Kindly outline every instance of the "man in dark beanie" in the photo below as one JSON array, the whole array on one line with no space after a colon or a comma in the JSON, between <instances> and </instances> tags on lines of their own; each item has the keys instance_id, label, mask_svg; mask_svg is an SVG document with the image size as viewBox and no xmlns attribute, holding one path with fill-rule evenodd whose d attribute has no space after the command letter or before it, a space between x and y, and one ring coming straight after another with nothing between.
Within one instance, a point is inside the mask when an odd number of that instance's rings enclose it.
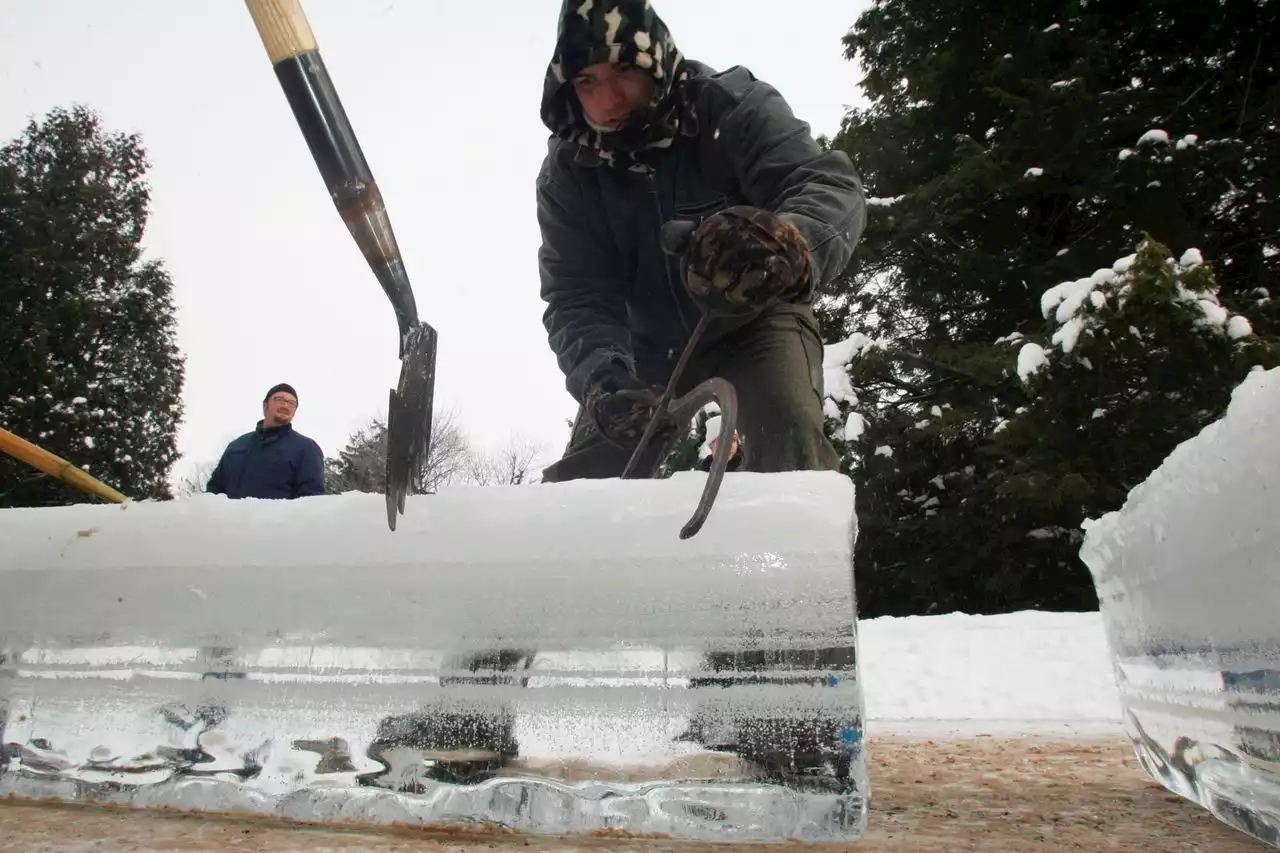
<instances>
[{"instance_id":1,"label":"man in dark beanie","mask_svg":"<svg viewBox=\"0 0 1280 853\"><path fill-rule=\"evenodd\" d=\"M713 321L673 394L680 395L716 375L731 381L739 393L739 429L749 450L747 471L838 470L840 460L824 433L821 335L811 304L814 294L844 270L866 225L866 202L861 180L846 153L822 150L779 92L739 65L720 72L684 57L648 0L566 0L561 7L555 51L546 71L540 114L552 137L537 182L537 214L542 236L539 258L545 329L570 393L581 406L565 456L543 473L545 482L620 476L706 304L732 309L732 315ZM686 248L677 257L663 253L662 225L674 219L696 227ZM650 474L662 460L650 457L640 475Z\"/></svg>"},{"instance_id":2,"label":"man in dark beanie","mask_svg":"<svg viewBox=\"0 0 1280 853\"><path fill-rule=\"evenodd\" d=\"M325 494L323 453L315 441L295 431L291 425L298 405L298 395L291 385L282 383L271 388L262 401L263 416L253 431L240 436L228 445L207 484L206 491L234 498L263 498L286 499Z\"/></svg>"}]
</instances>

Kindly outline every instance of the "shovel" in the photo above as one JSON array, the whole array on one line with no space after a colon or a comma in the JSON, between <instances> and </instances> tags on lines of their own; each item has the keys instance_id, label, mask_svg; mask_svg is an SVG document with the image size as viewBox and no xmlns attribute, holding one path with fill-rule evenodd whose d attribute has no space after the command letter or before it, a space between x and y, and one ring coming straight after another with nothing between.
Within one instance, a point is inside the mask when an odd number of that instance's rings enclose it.
<instances>
[{"instance_id":1,"label":"shovel","mask_svg":"<svg viewBox=\"0 0 1280 853\"><path fill-rule=\"evenodd\" d=\"M127 499L123 494L95 478L70 462L38 446L5 429L0 428L0 451L85 492L111 502L124 503Z\"/></svg>"},{"instance_id":2,"label":"shovel","mask_svg":"<svg viewBox=\"0 0 1280 853\"><path fill-rule=\"evenodd\" d=\"M299 0L245 0L250 13L287 100L337 210L392 305L398 326L401 369L398 385L390 391L387 427L386 490L387 523L394 532L398 514L403 514L407 495L428 453L431 436L437 342L436 329L419 319L414 295L383 199L333 84Z\"/></svg>"}]
</instances>

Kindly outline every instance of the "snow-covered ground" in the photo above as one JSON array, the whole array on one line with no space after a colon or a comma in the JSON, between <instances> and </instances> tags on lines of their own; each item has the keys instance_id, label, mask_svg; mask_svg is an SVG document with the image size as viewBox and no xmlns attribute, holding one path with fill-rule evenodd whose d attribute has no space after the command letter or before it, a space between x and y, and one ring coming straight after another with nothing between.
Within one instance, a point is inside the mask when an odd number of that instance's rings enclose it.
<instances>
[{"instance_id":1,"label":"snow-covered ground","mask_svg":"<svg viewBox=\"0 0 1280 853\"><path fill-rule=\"evenodd\" d=\"M1052 613L1029 611L1005 615L985 616L958 614L866 620L859 624L859 643L869 739L873 742L878 733L934 737L992 735L1052 734L1058 736L1096 736L1122 733L1121 709L1101 619L1098 613Z\"/></svg>"}]
</instances>

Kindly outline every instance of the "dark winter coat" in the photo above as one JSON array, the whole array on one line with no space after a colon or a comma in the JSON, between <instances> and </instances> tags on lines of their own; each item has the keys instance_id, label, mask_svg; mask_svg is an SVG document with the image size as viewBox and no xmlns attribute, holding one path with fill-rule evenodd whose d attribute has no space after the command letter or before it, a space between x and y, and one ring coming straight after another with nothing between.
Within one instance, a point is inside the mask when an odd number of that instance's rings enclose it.
<instances>
[{"instance_id":1,"label":"dark winter coat","mask_svg":"<svg viewBox=\"0 0 1280 853\"><path fill-rule=\"evenodd\" d=\"M623 43L622 61L635 61L635 44L649 45L654 61L664 66L669 107L655 113L674 136L660 144L650 139L638 155L621 156L602 148L610 140L583 128L570 82L583 63L610 54L600 28L578 22L583 4L569 0L562 11L561 34L544 89L543 118L553 133L537 182L537 214L542 236L539 258L545 329L570 393L581 403L585 379L605 360L674 364L700 315L682 283L678 264L660 249L660 228L670 218L697 221L735 203L765 208L796 225L813 251L815 289L843 272L866 225L866 205L862 183L846 153L822 150L779 92L740 66L720 72L681 57L665 28L644 0L596 0L590 15L600 12L610 31L614 44ZM705 340L710 343L745 320L713 323Z\"/></svg>"},{"instance_id":2,"label":"dark winter coat","mask_svg":"<svg viewBox=\"0 0 1280 853\"><path fill-rule=\"evenodd\" d=\"M730 457L726 467L726 472L733 472L738 471L741 467L743 458L741 452ZM714 462L714 454L709 454L698 463L697 470L705 472L710 472Z\"/></svg>"},{"instance_id":3,"label":"dark winter coat","mask_svg":"<svg viewBox=\"0 0 1280 853\"><path fill-rule=\"evenodd\" d=\"M207 492L226 495L232 499L249 498L289 499L325 494L323 453L315 441L295 431L291 424L264 429L260 420L255 430L238 437L227 446L206 487Z\"/></svg>"}]
</instances>

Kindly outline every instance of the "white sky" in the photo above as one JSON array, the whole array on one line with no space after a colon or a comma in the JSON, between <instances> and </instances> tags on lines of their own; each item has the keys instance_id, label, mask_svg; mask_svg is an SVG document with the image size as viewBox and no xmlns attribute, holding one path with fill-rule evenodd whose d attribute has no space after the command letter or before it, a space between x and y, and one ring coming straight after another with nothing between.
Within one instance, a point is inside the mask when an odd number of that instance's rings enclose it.
<instances>
[{"instance_id":1,"label":"white sky","mask_svg":"<svg viewBox=\"0 0 1280 853\"><path fill-rule=\"evenodd\" d=\"M254 426L266 388L282 380L295 385L301 401L294 425L332 456L370 415L382 413L399 370L392 308L331 204L243 2L175 2L171 0L6 0L0 42L0 137L8 141L54 107L82 103L98 110L109 130L141 133L151 161L152 209L144 247L164 260L175 284L180 346L188 358L176 478L218 455L229 440ZM496 448L517 435L541 443L550 462L562 450L574 410L542 328L533 186L548 135L538 116L542 77L554 43L559 0L503 0L496 4L445 2L302 0L326 62L387 203L423 318L440 332L435 407L452 410L475 445ZM867 0L659 0L655 5L685 55L721 69L739 63L779 88L816 134L835 134L849 103L862 103L857 67L843 58L841 41Z\"/></svg>"}]
</instances>

